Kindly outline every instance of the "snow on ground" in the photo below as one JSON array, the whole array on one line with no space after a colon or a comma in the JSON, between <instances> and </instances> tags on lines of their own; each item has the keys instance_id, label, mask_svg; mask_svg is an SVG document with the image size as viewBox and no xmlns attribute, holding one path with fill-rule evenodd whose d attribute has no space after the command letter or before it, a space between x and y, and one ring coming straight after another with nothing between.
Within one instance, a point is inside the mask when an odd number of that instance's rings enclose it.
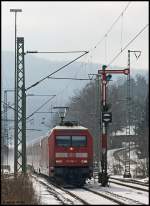
<instances>
[{"instance_id":1,"label":"snow on ground","mask_svg":"<svg viewBox=\"0 0 150 206\"><path fill-rule=\"evenodd\" d=\"M57 204L58 205L63 204L68 205L69 204L77 205L81 205L81 202L75 198L71 196L65 192L60 189L55 187L56 186L50 185L50 184L45 178L39 177L34 177L36 178L32 178L33 183L34 181L34 186L38 199L40 196L40 200L39 202L43 205L53 205ZM47 185L40 184L40 182L42 182ZM51 186L48 189L47 186L46 185Z\"/></svg>"},{"instance_id":2,"label":"snow on ground","mask_svg":"<svg viewBox=\"0 0 150 206\"><path fill-rule=\"evenodd\" d=\"M148 192L145 192L122 186L112 183L110 183L109 187L101 187L101 186L97 181L97 179L92 179L88 181L87 182L86 187L88 187L98 192L105 191L112 192L121 196L135 200L148 205L149 203L149 197ZM111 202L111 201L93 194L87 191L84 191L80 189L72 189L69 191L73 192L78 195L82 198L87 201L91 204L106 205L115 205L115 203ZM40 199L41 204L45 205L50 204L50 205L54 204L58 205L63 204L55 198L54 195L50 195L50 194L44 186L40 185L36 182L34 182L34 186L37 194ZM113 174L113 164L116 164L117 161L115 159L113 155L114 152L121 149L121 148L118 149L108 150L108 169L110 174ZM134 149L132 149L131 152L130 156L132 160L136 162L137 158L136 153ZM132 175L135 168L135 164L131 164L131 167ZM122 173L121 175L112 175L110 176L115 177L122 178L123 177ZM149 180L149 178L145 178L140 181L145 182Z\"/></svg>"},{"instance_id":3,"label":"snow on ground","mask_svg":"<svg viewBox=\"0 0 150 206\"><path fill-rule=\"evenodd\" d=\"M112 135L112 136L116 136L127 135L126 128L122 128L122 130L118 130L117 132L113 132ZM135 126L130 126L130 135L136 135L135 132Z\"/></svg>"},{"instance_id":4,"label":"snow on ground","mask_svg":"<svg viewBox=\"0 0 150 206\"><path fill-rule=\"evenodd\" d=\"M109 187L103 187L97 182L93 180L95 179L90 179L92 180L87 182L89 183L85 186L87 187L91 189L91 188L96 191L98 192L99 190L99 192L103 191L107 191L112 192L121 196L129 198L140 202L145 204L149 204L149 196L148 192L145 192L141 191L126 187L127 186L123 186L112 183L109 184Z\"/></svg>"},{"instance_id":5,"label":"snow on ground","mask_svg":"<svg viewBox=\"0 0 150 206\"><path fill-rule=\"evenodd\" d=\"M148 186L146 185L141 185L140 182L142 182L137 180L137 182L130 182L134 179L132 178L126 178L126 183L124 180L123 182L121 181L125 179L123 178L118 178L118 181L115 176L112 177L116 178L110 181L111 183L113 181L115 183L120 183L128 186L129 184L129 186L138 187L139 188L148 190ZM128 181L129 179L129 183Z\"/></svg>"},{"instance_id":6,"label":"snow on ground","mask_svg":"<svg viewBox=\"0 0 150 206\"><path fill-rule=\"evenodd\" d=\"M101 197L88 191L81 189L70 189L72 190L68 190L70 191L83 199L89 203L89 204L94 205L117 205L116 203L112 202L113 201L107 199L103 197Z\"/></svg>"},{"instance_id":7,"label":"snow on ground","mask_svg":"<svg viewBox=\"0 0 150 206\"><path fill-rule=\"evenodd\" d=\"M9 170L8 169L4 169L2 170L1 168L1 173L3 170L3 174L9 174Z\"/></svg>"},{"instance_id":8,"label":"snow on ground","mask_svg":"<svg viewBox=\"0 0 150 206\"><path fill-rule=\"evenodd\" d=\"M39 184L39 182L33 178L32 177L33 186L36 195L38 200L39 200L39 205L61 205L61 202L56 199L57 198L53 196L55 195L51 195L50 192L48 192L47 188L45 188L47 187L41 184Z\"/></svg>"},{"instance_id":9,"label":"snow on ground","mask_svg":"<svg viewBox=\"0 0 150 206\"><path fill-rule=\"evenodd\" d=\"M125 178L131 180L129 179L133 180L132 179L137 181L145 183L149 183L149 177L145 177L147 178L138 179L140 178ZM121 175L111 175L111 177L121 179L124 177Z\"/></svg>"},{"instance_id":10,"label":"snow on ground","mask_svg":"<svg viewBox=\"0 0 150 206\"><path fill-rule=\"evenodd\" d=\"M113 174L114 169L113 168L114 165L118 163L118 160L115 159L113 155L114 153L115 152L124 148L116 148L118 149L114 149L108 150L107 154L107 158L108 170L108 174ZM121 161L120 164L122 165Z\"/></svg>"},{"instance_id":11,"label":"snow on ground","mask_svg":"<svg viewBox=\"0 0 150 206\"><path fill-rule=\"evenodd\" d=\"M110 188L103 188L99 186L101 185L97 186L104 190L107 189L120 195L122 195L125 197L131 198L144 203L147 204L149 203L149 199L148 192L144 192L132 189L122 186L121 186L111 183L110 186ZM122 162L119 163L119 161L115 159L113 153L122 148L118 148L116 149L108 150L107 156L108 158L108 174L111 174L111 177L119 178L123 178L123 172L125 171L121 171L120 175L113 175L114 170L113 167L115 164L119 164L124 168L124 164L123 166ZM136 176L136 170L137 166L140 166L140 163L144 163L145 160L144 159L138 160L135 148L132 147L130 153L130 157L132 161L131 162L130 166L130 170L132 178L131 179ZM143 179L135 178L133 179L143 182L149 182L149 177ZM96 185L95 181L93 180L94 181L89 183L92 187L92 188L96 187L99 190ZM121 151L119 157L122 158ZM95 186L94 184L95 182Z\"/></svg>"},{"instance_id":12,"label":"snow on ground","mask_svg":"<svg viewBox=\"0 0 150 206\"><path fill-rule=\"evenodd\" d=\"M130 188L128 188L124 186L117 185L113 183L110 183L110 189L109 187L108 191L111 191L122 196L133 199L134 200L138 201L145 204L148 204L149 201L148 192L145 192L137 190Z\"/></svg>"},{"instance_id":13,"label":"snow on ground","mask_svg":"<svg viewBox=\"0 0 150 206\"><path fill-rule=\"evenodd\" d=\"M11 149L9 152L8 161L9 166L10 164L10 173L13 173L14 171L14 150Z\"/></svg>"},{"instance_id":14,"label":"snow on ground","mask_svg":"<svg viewBox=\"0 0 150 206\"><path fill-rule=\"evenodd\" d=\"M136 179L136 178L134 179L145 183L149 183L149 177L148 177L141 179Z\"/></svg>"},{"instance_id":15,"label":"snow on ground","mask_svg":"<svg viewBox=\"0 0 150 206\"><path fill-rule=\"evenodd\" d=\"M118 157L122 160L123 160L123 149L122 151L120 150L124 148L118 148L116 149L114 149L108 150L107 155L108 170L108 174L113 175L114 173L114 168L118 168L119 170L118 166L120 165L120 172L118 169L119 173L116 174L118 175L120 173L120 175L123 175L124 173L124 166L123 162L115 159L114 154L118 149ZM131 147L130 154L130 160L131 158L130 167L130 172L132 177L135 178L142 175L142 170L144 171L145 168L143 167L146 167L146 160L144 159L139 159L137 155L135 147Z\"/></svg>"},{"instance_id":16,"label":"snow on ground","mask_svg":"<svg viewBox=\"0 0 150 206\"><path fill-rule=\"evenodd\" d=\"M121 196L135 200L148 205L149 203L149 199L148 192L145 192L126 187L127 186L122 186L112 183L110 183L109 187L103 187L98 183L96 179L94 181L93 177L92 179L87 181L86 187L88 187L88 188L96 191L97 192L104 192L106 191L114 193ZM56 198L54 194L51 194L50 190L49 192L46 186L41 185L39 181L37 180L42 180L43 182L48 184L46 180L42 178L37 179L32 178L33 184L37 197L39 200L39 204L46 205L61 205L62 203ZM81 188L76 188L74 189L67 189L71 192L72 192L91 204L98 205L115 205L117 204L103 197L98 196L88 191L86 191ZM62 191L61 190L62 197L63 195L65 199L66 198L68 194L66 194Z\"/></svg>"},{"instance_id":17,"label":"snow on ground","mask_svg":"<svg viewBox=\"0 0 150 206\"><path fill-rule=\"evenodd\" d=\"M149 203L149 199L148 192L141 191L132 189L133 188L126 188L128 187L118 185L111 183L110 186L110 190L117 194L118 194L125 197L130 198L134 200L138 201L142 203L147 204Z\"/></svg>"}]
</instances>

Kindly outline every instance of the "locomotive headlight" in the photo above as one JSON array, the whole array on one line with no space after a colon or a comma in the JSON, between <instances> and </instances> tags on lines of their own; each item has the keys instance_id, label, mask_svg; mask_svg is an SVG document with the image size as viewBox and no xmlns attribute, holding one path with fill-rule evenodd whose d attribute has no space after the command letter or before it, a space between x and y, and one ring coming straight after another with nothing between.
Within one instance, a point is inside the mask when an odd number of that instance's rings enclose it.
<instances>
[{"instance_id":1,"label":"locomotive headlight","mask_svg":"<svg viewBox=\"0 0 150 206\"><path fill-rule=\"evenodd\" d=\"M56 160L56 163L62 163L64 161L62 160Z\"/></svg>"},{"instance_id":2,"label":"locomotive headlight","mask_svg":"<svg viewBox=\"0 0 150 206\"><path fill-rule=\"evenodd\" d=\"M87 163L89 161L85 160L81 160L81 163Z\"/></svg>"},{"instance_id":3,"label":"locomotive headlight","mask_svg":"<svg viewBox=\"0 0 150 206\"><path fill-rule=\"evenodd\" d=\"M72 147L70 147L69 150L72 151L75 149Z\"/></svg>"}]
</instances>

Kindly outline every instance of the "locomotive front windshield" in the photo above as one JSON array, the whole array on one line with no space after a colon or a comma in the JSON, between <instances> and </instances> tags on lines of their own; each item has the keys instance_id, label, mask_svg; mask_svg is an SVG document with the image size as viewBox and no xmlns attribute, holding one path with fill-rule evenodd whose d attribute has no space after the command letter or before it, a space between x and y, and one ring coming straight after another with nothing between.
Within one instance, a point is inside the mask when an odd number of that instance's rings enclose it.
<instances>
[{"instance_id":1,"label":"locomotive front windshield","mask_svg":"<svg viewBox=\"0 0 150 206\"><path fill-rule=\"evenodd\" d=\"M87 144L87 137L85 136L56 136L56 145L61 146L69 147L72 146L79 147L88 145Z\"/></svg>"},{"instance_id":2,"label":"locomotive front windshield","mask_svg":"<svg viewBox=\"0 0 150 206\"><path fill-rule=\"evenodd\" d=\"M56 144L59 146L70 146L71 144L71 137L69 136L56 136Z\"/></svg>"}]
</instances>

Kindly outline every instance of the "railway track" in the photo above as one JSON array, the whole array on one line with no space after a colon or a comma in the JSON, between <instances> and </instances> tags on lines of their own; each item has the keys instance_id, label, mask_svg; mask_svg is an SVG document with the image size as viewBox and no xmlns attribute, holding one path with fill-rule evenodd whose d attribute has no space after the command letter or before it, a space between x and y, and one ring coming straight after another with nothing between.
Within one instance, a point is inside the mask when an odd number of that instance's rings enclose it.
<instances>
[{"instance_id":1,"label":"railway track","mask_svg":"<svg viewBox=\"0 0 150 206\"><path fill-rule=\"evenodd\" d=\"M92 205L92 203L89 197L91 194L92 192L92 196L90 196L94 199L97 199L97 203L102 203L100 202L103 198L103 202L105 198L105 200L118 205L141 205L147 205L138 201L134 200L130 198L124 197L122 196L109 191L96 191L96 189L93 189L85 187L81 188L65 189L61 186L55 184L55 183L47 181L46 183L44 180L38 179L39 182L45 186L46 186L50 193L54 195L62 204L69 204L76 205L74 204ZM84 198L85 196L88 197L85 202ZM69 196L65 197L66 193ZM59 192L58 190L59 188ZM63 194L62 192L63 190Z\"/></svg>"},{"instance_id":2,"label":"railway track","mask_svg":"<svg viewBox=\"0 0 150 206\"><path fill-rule=\"evenodd\" d=\"M120 204L123 205L147 205L143 203L142 203L139 201L134 200L130 198L124 197L120 195L116 194L112 192L106 191L96 191L92 189L86 188L84 186L84 189L94 193L95 194L105 197L105 198L110 200L120 205Z\"/></svg>"},{"instance_id":3,"label":"railway track","mask_svg":"<svg viewBox=\"0 0 150 206\"><path fill-rule=\"evenodd\" d=\"M128 181L124 180L119 180L115 178L111 178L110 177L109 182L112 183L128 187L138 190L146 192L149 192L148 186L144 184L142 184L132 181L126 180Z\"/></svg>"},{"instance_id":4,"label":"railway track","mask_svg":"<svg viewBox=\"0 0 150 206\"><path fill-rule=\"evenodd\" d=\"M32 176L32 177L38 179L38 182L43 185L47 187L47 190L57 198L62 204L73 205L81 204L85 205L89 205L89 203L78 196L65 189L60 186L55 184L52 182L47 182L49 181L45 182L44 180L36 178L38 177L33 175Z\"/></svg>"},{"instance_id":5,"label":"railway track","mask_svg":"<svg viewBox=\"0 0 150 206\"><path fill-rule=\"evenodd\" d=\"M117 205L115 204L120 204L120 201L118 201L113 198L112 198L109 196L104 195L86 188L76 188L70 189L65 188L65 189L61 186L56 184L53 182L47 180L47 178L43 176L41 176L45 179L42 181L38 179L39 182L45 186L51 191L52 189L53 193L52 194L60 201L64 204L78 204L74 202L77 201L78 201L79 204L87 205L91 205L94 203L88 199L86 202L84 199L85 195L87 198L88 196L87 192L86 194L84 193L86 192L87 190L90 196L92 192L92 198L97 200L100 205L102 200L108 202L108 204L112 204ZM67 198L64 198L64 194L67 194L71 196ZM59 188L61 190L60 192L56 191ZM70 200L70 197L72 198L73 196L74 200ZM33 176L34 178L38 178L37 176ZM62 195L62 191L64 192ZM46 182L44 180L48 181ZM61 195L61 199L60 197ZM76 194L77 193L79 194Z\"/></svg>"},{"instance_id":6,"label":"railway track","mask_svg":"<svg viewBox=\"0 0 150 206\"><path fill-rule=\"evenodd\" d=\"M132 183L144 186L150 186L148 185L150 184L146 183L133 179L124 179L112 177L111 177L108 179L112 179L124 182Z\"/></svg>"},{"instance_id":7,"label":"railway track","mask_svg":"<svg viewBox=\"0 0 150 206\"><path fill-rule=\"evenodd\" d=\"M46 178L42 176L36 175L32 175L33 179L34 177L38 182L46 187L48 192L58 199L62 204L73 205L81 204L85 205L89 205L92 204L89 200L89 199L84 200L85 194L88 198L89 197L87 192L87 194L84 192L86 191L93 194L93 198L96 198L99 204L100 200L100 197L110 201L115 204L130 205L147 205L145 204L127 197L123 197L123 196L116 194L110 191L95 189L97 188L92 188L86 187L86 186L82 188L68 189L64 188L61 186L50 181ZM122 181L115 178L110 178L112 183L128 187L139 190L148 192L148 189L140 188L136 186L132 186L128 184L123 183L121 182L125 182L124 180ZM126 181L126 183L130 183L134 181ZM12 174L8 175L10 176L14 175ZM143 186L143 184L140 185ZM84 197L83 195L84 193Z\"/></svg>"}]
</instances>

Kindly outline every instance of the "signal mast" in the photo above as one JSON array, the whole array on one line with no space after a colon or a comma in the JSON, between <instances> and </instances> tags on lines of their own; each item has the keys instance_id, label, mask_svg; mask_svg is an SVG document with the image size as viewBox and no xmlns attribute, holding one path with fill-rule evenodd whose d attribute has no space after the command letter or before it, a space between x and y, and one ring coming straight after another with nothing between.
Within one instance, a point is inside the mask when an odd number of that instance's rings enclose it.
<instances>
[{"instance_id":1,"label":"signal mast","mask_svg":"<svg viewBox=\"0 0 150 206\"><path fill-rule=\"evenodd\" d=\"M101 105L102 110L101 111L101 126L102 124L101 133L101 146L102 150L101 161L101 172L99 172L98 177L98 182L101 183L102 186L106 186L108 183L107 165L107 131L108 123L112 122L112 113L107 111L109 110L109 108L106 99L107 94L106 93L106 87L112 76L111 74L122 74L127 75L130 73L130 69L129 68L121 70L106 70L107 66L103 64L102 69L103 70L98 70L98 74L102 75L101 76L101 92L102 98Z\"/></svg>"}]
</instances>

